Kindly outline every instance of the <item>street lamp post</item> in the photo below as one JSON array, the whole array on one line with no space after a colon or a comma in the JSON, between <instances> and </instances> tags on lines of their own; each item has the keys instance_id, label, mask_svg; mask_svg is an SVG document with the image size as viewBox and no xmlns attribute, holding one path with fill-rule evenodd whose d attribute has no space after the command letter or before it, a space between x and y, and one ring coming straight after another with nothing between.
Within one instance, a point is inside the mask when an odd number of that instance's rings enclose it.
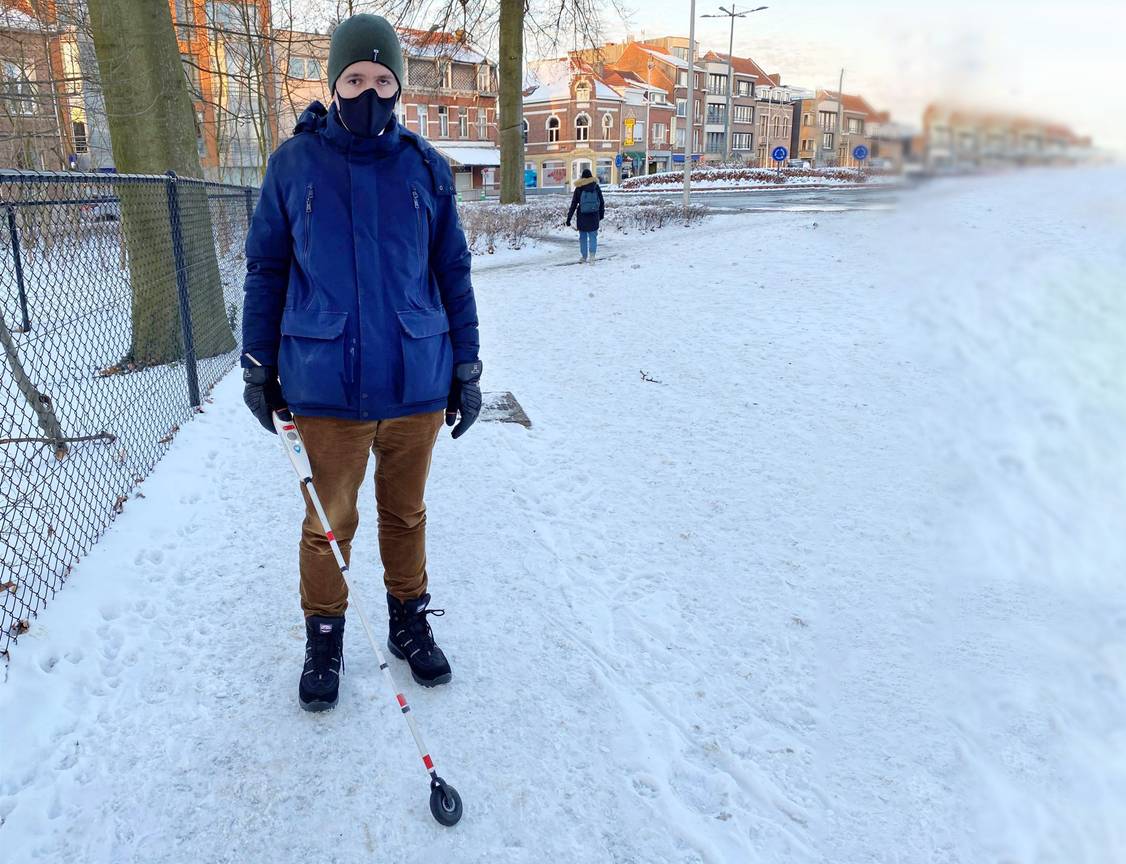
<instances>
[{"instance_id":1,"label":"street lamp post","mask_svg":"<svg viewBox=\"0 0 1126 864\"><path fill-rule=\"evenodd\" d=\"M684 189L683 194L685 210L690 206L690 183L692 140L694 129L695 90L694 69L694 43L696 12L696 5L695 0L691 0L690 7L690 27L689 44L687 54L687 108L685 144Z\"/></svg>"},{"instance_id":2,"label":"street lamp post","mask_svg":"<svg viewBox=\"0 0 1126 864\"><path fill-rule=\"evenodd\" d=\"M728 62L729 69L727 99L726 136L726 157L729 162L734 155L733 140L733 96L734 82L733 59L733 45L734 23L736 18L743 18L747 15L756 12L766 10L768 6L763 6L742 12L735 12L736 6L732 4L730 10L721 6L722 15L711 14L700 17L711 18L730 17L730 27Z\"/></svg>"}]
</instances>

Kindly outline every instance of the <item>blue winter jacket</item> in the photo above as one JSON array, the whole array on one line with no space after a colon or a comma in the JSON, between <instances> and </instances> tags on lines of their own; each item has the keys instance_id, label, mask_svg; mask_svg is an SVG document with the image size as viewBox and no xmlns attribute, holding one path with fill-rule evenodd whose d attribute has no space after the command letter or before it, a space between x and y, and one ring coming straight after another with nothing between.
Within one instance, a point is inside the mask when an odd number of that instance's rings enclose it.
<instances>
[{"instance_id":1,"label":"blue winter jacket","mask_svg":"<svg viewBox=\"0 0 1126 864\"><path fill-rule=\"evenodd\" d=\"M478 360L478 323L471 281L471 256L458 220L453 179L448 165L430 145L395 122L378 138L355 137L341 123L337 113L316 102L303 113L294 135L272 154L246 241L247 270L243 319L243 367L252 365L247 352L261 364L278 368L283 393L294 414L375 420L439 410L446 406L454 364Z\"/></svg>"}]
</instances>

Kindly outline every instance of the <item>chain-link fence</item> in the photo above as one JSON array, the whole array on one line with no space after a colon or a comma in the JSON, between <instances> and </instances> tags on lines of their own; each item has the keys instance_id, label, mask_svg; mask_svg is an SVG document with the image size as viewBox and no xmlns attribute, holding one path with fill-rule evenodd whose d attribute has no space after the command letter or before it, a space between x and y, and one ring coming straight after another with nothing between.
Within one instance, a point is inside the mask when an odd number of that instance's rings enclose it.
<instances>
[{"instance_id":1,"label":"chain-link fence","mask_svg":"<svg viewBox=\"0 0 1126 864\"><path fill-rule=\"evenodd\" d=\"M128 496L166 450L178 428L236 360L241 317L244 240L258 190L163 176L29 174L0 171L0 554L0 653L2 657L121 509Z\"/></svg>"}]
</instances>

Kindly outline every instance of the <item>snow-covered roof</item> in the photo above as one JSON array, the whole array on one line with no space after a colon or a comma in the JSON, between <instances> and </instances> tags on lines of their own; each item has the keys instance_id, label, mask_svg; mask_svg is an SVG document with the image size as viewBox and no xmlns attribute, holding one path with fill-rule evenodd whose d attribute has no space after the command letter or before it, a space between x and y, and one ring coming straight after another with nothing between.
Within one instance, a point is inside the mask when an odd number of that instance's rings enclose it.
<instances>
[{"instance_id":1,"label":"snow-covered roof","mask_svg":"<svg viewBox=\"0 0 1126 864\"><path fill-rule=\"evenodd\" d=\"M404 51L408 58L433 59L446 59L458 62L477 64L488 62L486 55L468 42L463 40L456 34L439 31L432 32L402 28L398 30Z\"/></svg>"},{"instance_id":2,"label":"snow-covered roof","mask_svg":"<svg viewBox=\"0 0 1126 864\"><path fill-rule=\"evenodd\" d=\"M498 147L485 145L479 142L460 142L430 141L429 143L454 164L462 166L500 166L500 151Z\"/></svg>"},{"instance_id":3,"label":"snow-covered roof","mask_svg":"<svg viewBox=\"0 0 1126 864\"><path fill-rule=\"evenodd\" d=\"M584 65L577 65L568 59L553 61L546 61L529 65L528 80L537 88L523 98L524 104L567 101L571 99L571 81L576 77L582 77L590 80L593 84L592 98L598 100L622 102L623 98L611 87Z\"/></svg>"}]
</instances>

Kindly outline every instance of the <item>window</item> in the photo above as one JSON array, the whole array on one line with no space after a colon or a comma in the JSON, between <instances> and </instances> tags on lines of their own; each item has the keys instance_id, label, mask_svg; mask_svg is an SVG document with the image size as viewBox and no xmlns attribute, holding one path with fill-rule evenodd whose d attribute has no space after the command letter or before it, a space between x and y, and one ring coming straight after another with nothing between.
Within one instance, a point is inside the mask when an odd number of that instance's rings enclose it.
<instances>
[{"instance_id":1,"label":"window","mask_svg":"<svg viewBox=\"0 0 1126 864\"><path fill-rule=\"evenodd\" d=\"M11 114L28 116L36 113L36 88L30 79L27 69L14 62L4 60L2 65L6 107Z\"/></svg>"},{"instance_id":2,"label":"window","mask_svg":"<svg viewBox=\"0 0 1126 864\"><path fill-rule=\"evenodd\" d=\"M724 74L709 74L708 79L708 93L715 95L726 95L728 87L728 76Z\"/></svg>"},{"instance_id":3,"label":"window","mask_svg":"<svg viewBox=\"0 0 1126 864\"><path fill-rule=\"evenodd\" d=\"M708 153L716 154L725 152L725 133L719 132L708 132L706 139L706 148Z\"/></svg>"},{"instance_id":4,"label":"window","mask_svg":"<svg viewBox=\"0 0 1126 864\"><path fill-rule=\"evenodd\" d=\"M78 154L83 154L88 152L88 140L86 126L83 121L74 121L72 125L75 145L75 152Z\"/></svg>"},{"instance_id":5,"label":"window","mask_svg":"<svg viewBox=\"0 0 1126 864\"><path fill-rule=\"evenodd\" d=\"M836 129L836 112L822 111L819 114L819 125L822 131L832 131Z\"/></svg>"},{"instance_id":6,"label":"window","mask_svg":"<svg viewBox=\"0 0 1126 864\"><path fill-rule=\"evenodd\" d=\"M483 141L488 140L488 110L484 108L479 108L477 115L477 133L478 139Z\"/></svg>"},{"instance_id":7,"label":"window","mask_svg":"<svg viewBox=\"0 0 1126 864\"><path fill-rule=\"evenodd\" d=\"M701 101L693 100L694 112L693 110L694 118L694 122L697 123L701 122L703 109Z\"/></svg>"},{"instance_id":8,"label":"window","mask_svg":"<svg viewBox=\"0 0 1126 864\"><path fill-rule=\"evenodd\" d=\"M643 144L645 140L645 124L639 121L635 124L634 135L634 140L639 144Z\"/></svg>"},{"instance_id":9,"label":"window","mask_svg":"<svg viewBox=\"0 0 1126 864\"><path fill-rule=\"evenodd\" d=\"M753 149L752 133L735 133L733 136L733 151L749 151Z\"/></svg>"},{"instance_id":10,"label":"window","mask_svg":"<svg viewBox=\"0 0 1126 864\"><path fill-rule=\"evenodd\" d=\"M693 134L692 139L693 143L692 145L694 154L700 151L700 130L693 130Z\"/></svg>"},{"instance_id":11,"label":"window","mask_svg":"<svg viewBox=\"0 0 1126 864\"><path fill-rule=\"evenodd\" d=\"M575 140L578 142L585 142L589 140L590 123L590 119L586 114L581 114L575 118Z\"/></svg>"},{"instance_id":12,"label":"window","mask_svg":"<svg viewBox=\"0 0 1126 864\"><path fill-rule=\"evenodd\" d=\"M683 126L676 129L676 147L679 149L684 149L686 140L686 130Z\"/></svg>"},{"instance_id":13,"label":"window","mask_svg":"<svg viewBox=\"0 0 1126 864\"><path fill-rule=\"evenodd\" d=\"M448 107L444 105L440 105L437 109L439 126L439 137L444 138L449 137L449 111Z\"/></svg>"},{"instance_id":14,"label":"window","mask_svg":"<svg viewBox=\"0 0 1126 864\"><path fill-rule=\"evenodd\" d=\"M608 158L601 158L597 160L595 174L599 183L604 185L608 185L612 183L613 176L613 160Z\"/></svg>"},{"instance_id":15,"label":"window","mask_svg":"<svg viewBox=\"0 0 1126 864\"><path fill-rule=\"evenodd\" d=\"M458 91L467 91L471 92L475 89L476 75L476 70L474 66L469 64L456 62L452 64L450 73L451 81L451 89Z\"/></svg>"},{"instance_id":16,"label":"window","mask_svg":"<svg viewBox=\"0 0 1126 864\"><path fill-rule=\"evenodd\" d=\"M650 102L654 104L667 104L666 93L659 91L651 91L648 95Z\"/></svg>"},{"instance_id":17,"label":"window","mask_svg":"<svg viewBox=\"0 0 1126 864\"><path fill-rule=\"evenodd\" d=\"M858 118L848 118L847 123L847 131L850 133L857 133L862 134L864 130L864 124L862 119Z\"/></svg>"},{"instance_id":18,"label":"window","mask_svg":"<svg viewBox=\"0 0 1126 864\"><path fill-rule=\"evenodd\" d=\"M760 112L759 121L759 131L760 137L765 137L767 129L767 115Z\"/></svg>"},{"instance_id":19,"label":"window","mask_svg":"<svg viewBox=\"0 0 1126 864\"><path fill-rule=\"evenodd\" d=\"M543 162L542 171L542 185L545 187L561 187L565 185L566 179L566 172L565 163L561 160L552 160Z\"/></svg>"},{"instance_id":20,"label":"window","mask_svg":"<svg viewBox=\"0 0 1126 864\"><path fill-rule=\"evenodd\" d=\"M428 105L418 104L417 109L419 132L425 139L429 137Z\"/></svg>"},{"instance_id":21,"label":"window","mask_svg":"<svg viewBox=\"0 0 1126 864\"><path fill-rule=\"evenodd\" d=\"M176 0L175 5L175 18L177 25L177 38L186 42L190 41L195 21L194 16L194 4L193 0Z\"/></svg>"},{"instance_id":22,"label":"window","mask_svg":"<svg viewBox=\"0 0 1126 864\"><path fill-rule=\"evenodd\" d=\"M782 137L783 131L783 121L781 117L775 116L772 121L772 137L777 138Z\"/></svg>"},{"instance_id":23,"label":"window","mask_svg":"<svg viewBox=\"0 0 1126 864\"><path fill-rule=\"evenodd\" d=\"M696 90L703 89L703 73L696 72L694 76L694 86Z\"/></svg>"},{"instance_id":24,"label":"window","mask_svg":"<svg viewBox=\"0 0 1126 864\"><path fill-rule=\"evenodd\" d=\"M463 139L468 139L469 135L469 126L468 107L460 107L458 117L459 137Z\"/></svg>"},{"instance_id":25,"label":"window","mask_svg":"<svg viewBox=\"0 0 1126 864\"><path fill-rule=\"evenodd\" d=\"M494 92L493 79L491 67L487 64L482 64L477 71L477 88L480 92L489 93Z\"/></svg>"},{"instance_id":26,"label":"window","mask_svg":"<svg viewBox=\"0 0 1126 864\"><path fill-rule=\"evenodd\" d=\"M834 136L832 132L825 132L822 137L822 148L828 150L832 150L834 142L833 143Z\"/></svg>"},{"instance_id":27,"label":"window","mask_svg":"<svg viewBox=\"0 0 1126 864\"><path fill-rule=\"evenodd\" d=\"M219 0L212 0L208 5L208 18L217 28L230 30L246 34L249 28L254 26L256 16L253 10L253 4L247 4L243 8L240 3L228 2L219 2Z\"/></svg>"},{"instance_id":28,"label":"window","mask_svg":"<svg viewBox=\"0 0 1126 864\"><path fill-rule=\"evenodd\" d=\"M676 86L687 88L688 76L687 70L678 70L676 82Z\"/></svg>"},{"instance_id":29,"label":"window","mask_svg":"<svg viewBox=\"0 0 1126 864\"><path fill-rule=\"evenodd\" d=\"M555 143L559 141L560 120L554 115L547 120L546 126L549 143Z\"/></svg>"},{"instance_id":30,"label":"window","mask_svg":"<svg viewBox=\"0 0 1126 864\"><path fill-rule=\"evenodd\" d=\"M746 123L750 124L754 122L754 110L753 106L733 106L733 114L734 122L739 123Z\"/></svg>"},{"instance_id":31,"label":"window","mask_svg":"<svg viewBox=\"0 0 1126 864\"><path fill-rule=\"evenodd\" d=\"M712 124L726 124L726 106L722 104L709 104L707 107L707 123Z\"/></svg>"},{"instance_id":32,"label":"window","mask_svg":"<svg viewBox=\"0 0 1126 864\"><path fill-rule=\"evenodd\" d=\"M201 99L200 81L198 61L195 57L190 54L183 53L180 55L182 64L188 84L189 93L192 95L193 99Z\"/></svg>"},{"instance_id":33,"label":"window","mask_svg":"<svg viewBox=\"0 0 1126 864\"><path fill-rule=\"evenodd\" d=\"M614 119L612 115L607 113L602 116L602 120L603 140L612 140L614 136L613 135ZM640 132L636 133L637 137L642 137Z\"/></svg>"},{"instance_id":34,"label":"window","mask_svg":"<svg viewBox=\"0 0 1126 864\"><path fill-rule=\"evenodd\" d=\"M686 118L687 114L687 99L676 99L676 116L682 118Z\"/></svg>"},{"instance_id":35,"label":"window","mask_svg":"<svg viewBox=\"0 0 1126 864\"><path fill-rule=\"evenodd\" d=\"M672 47L672 55L680 59L687 60L687 55L688 51L687 47Z\"/></svg>"},{"instance_id":36,"label":"window","mask_svg":"<svg viewBox=\"0 0 1126 864\"><path fill-rule=\"evenodd\" d=\"M522 122L522 133L523 143L527 146L530 126L527 118L524 118Z\"/></svg>"},{"instance_id":37,"label":"window","mask_svg":"<svg viewBox=\"0 0 1126 864\"><path fill-rule=\"evenodd\" d=\"M312 58L294 56L290 58L286 76L296 79L316 81L321 79L321 72L319 60Z\"/></svg>"},{"instance_id":38,"label":"window","mask_svg":"<svg viewBox=\"0 0 1126 864\"><path fill-rule=\"evenodd\" d=\"M591 170L592 166L590 160L580 159L579 160L575 160L571 163L572 181L576 181L581 178L582 172L585 170Z\"/></svg>"},{"instance_id":39,"label":"window","mask_svg":"<svg viewBox=\"0 0 1126 864\"><path fill-rule=\"evenodd\" d=\"M736 82L736 95L743 96L753 96L753 82L746 79L738 79Z\"/></svg>"},{"instance_id":40,"label":"window","mask_svg":"<svg viewBox=\"0 0 1126 864\"><path fill-rule=\"evenodd\" d=\"M807 112L803 114L802 124L805 126L811 125L811 114Z\"/></svg>"},{"instance_id":41,"label":"window","mask_svg":"<svg viewBox=\"0 0 1126 864\"><path fill-rule=\"evenodd\" d=\"M580 81L575 88L575 99L579 102L589 102L591 90L589 83L585 81Z\"/></svg>"},{"instance_id":42,"label":"window","mask_svg":"<svg viewBox=\"0 0 1126 864\"><path fill-rule=\"evenodd\" d=\"M665 124L659 123L654 123L652 126L652 140L654 144L662 144L666 141L667 128Z\"/></svg>"}]
</instances>

